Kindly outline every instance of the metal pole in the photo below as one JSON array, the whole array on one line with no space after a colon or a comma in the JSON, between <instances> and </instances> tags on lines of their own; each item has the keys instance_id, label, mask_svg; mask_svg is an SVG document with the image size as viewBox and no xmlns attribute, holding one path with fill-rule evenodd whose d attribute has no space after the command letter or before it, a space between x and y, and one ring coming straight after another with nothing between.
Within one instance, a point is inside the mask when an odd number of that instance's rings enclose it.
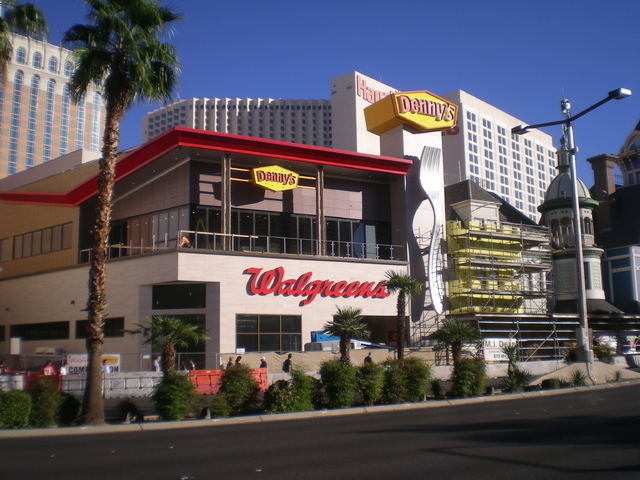
<instances>
[{"instance_id":1,"label":"metal pole","mask_svg":"<svg viewBox=\"0 0 640 480\"><path fill-rule=\"evenodd\" d=\"M593 359L593 353L590 346L589 337L588 317L585 282L585 274L582 237L581 218L578 191L578 186L574 137L572 124L569 118L565 125L567 136L570 164L572 195L573 225L575 240L576 276L577 304L580 323L579 336L581 360L585 362L587 370L587 374L591 381L595 383L591 370Z\"/></svg>"}]
</instances>

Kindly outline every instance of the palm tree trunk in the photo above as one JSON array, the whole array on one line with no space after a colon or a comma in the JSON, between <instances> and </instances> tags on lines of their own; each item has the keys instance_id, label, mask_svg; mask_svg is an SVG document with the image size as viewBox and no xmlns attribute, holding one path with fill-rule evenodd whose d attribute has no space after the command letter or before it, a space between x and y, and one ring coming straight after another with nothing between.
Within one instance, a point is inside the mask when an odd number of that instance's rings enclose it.
<instances>
[{"instance_id":1,"label":"palm tree trunk","mask_svg":"<svg viewBox=\"0 0 640 480\"><path fill-rule=\"evenodd\" d=\"M341 362L345 365L351 365L350 358L351 339L342 335L340 338L339 346L341 354Z\"/></svg>"},{"instance_id":2,"label":"palm tree trunk","mask_svg":"<svg viewBox=\"0 0 640 480\"><path fill-rule=\"evenodd\" d=\"M175 368L176 356L176 351L173 344L167 343L163 349L162 357L164 376L165 378L174 372Z\"/></svg>"},{"instance_id":3,"label":"palm tree trunk","mask_svg":"<svg viewBox=\"0 0 640 480\"><path fill-rule=\"evenodd\" d=\"M400 291L398 295L397 302L397 323L396 327L397 333L397 354L398 360L402 361L404 357L404 339L405 335L404 331L405 321L405 311L406 305L404 292Z\"/></svg>"},{"instance_id":4,"label":"palm tree trunk","mask_svg":"<svg viewBox=\"0 0 640 480\"><path fill-rule=\"evenodd\" d=\"M88 334L86 342L89 360L88 372L86 380L85 392L83 400L84 424L91 425L99 425L104 424L104 402L102 392L102 378L101 361L104 338L103 324L105 311L107 306L105 290L107 257L112 205L113 188L115 177L115 165L119 140L119 120L122 116L123 108L113 108L111 103L107 101L106 124L104 136L103 155L100 161L100 170L97 181L97 195L96 216L92 231L92 245L90 259L89 282L89 292L87 305L88 313Z\"/></svg>"}]
</instances>

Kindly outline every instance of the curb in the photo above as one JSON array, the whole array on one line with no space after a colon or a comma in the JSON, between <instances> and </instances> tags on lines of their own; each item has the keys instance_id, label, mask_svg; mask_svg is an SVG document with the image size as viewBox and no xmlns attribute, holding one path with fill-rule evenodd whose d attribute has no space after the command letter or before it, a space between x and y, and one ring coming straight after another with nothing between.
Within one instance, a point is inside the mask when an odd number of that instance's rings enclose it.
<instances>
[{"instance_id":1,"label":"curb","mask_svg":"<svg viewBox=\"0 0 640 480\"><path fill-rule=\"evenodd\" d=\"M432 400L416 403L408 403L328 410L321 410L275 414L239 416L241 417L157 422L126 424L113 424L101 426L61 427L34 429L6 430L0 430L0 439L9 438L25 438L114 433L154 431L189 428L261 423L319 418L323 417L328 418L364 414L384 413L448 407L463 406L481 403L499 402L527 398L536 398L542 396L549 396L562 395L592 390L606 390L640 384L640 380L627 380L615 383L592 385L587 386L545 390L446 400Z\"/></svg>"}]
</instances>

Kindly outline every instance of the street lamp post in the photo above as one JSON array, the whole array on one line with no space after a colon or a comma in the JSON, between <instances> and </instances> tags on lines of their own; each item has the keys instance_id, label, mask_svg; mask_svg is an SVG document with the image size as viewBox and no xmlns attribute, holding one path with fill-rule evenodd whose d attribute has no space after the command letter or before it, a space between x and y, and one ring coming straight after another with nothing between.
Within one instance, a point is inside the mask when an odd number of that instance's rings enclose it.
<instances>
[{"instance_id":1,"label":"street lamp post","mask_svg":"<svg viewBox=\"0 0 640 480\"><path fill-rule=\"evenodd\" d=\"M580 345L580 359L586 363L587 373L592 382L594 381L591 369L593 361L593 353L590 346L585 282L585 275L580 208L578 194L576 150L574 139L572 122L609 101L622 99L631 95L631 90L620 88L609 92L605 98L578 113L572 116L570 102L566 99L561 100L561 111L566 117L562 120L531 125L519 125L511 129L512 134L525 135L529 130L562 124L567 141L571 176L572 196L573 227L575 240L576 264L576 283L578 311L580 326L578 338Z\"/></svg>"}]
</instances>

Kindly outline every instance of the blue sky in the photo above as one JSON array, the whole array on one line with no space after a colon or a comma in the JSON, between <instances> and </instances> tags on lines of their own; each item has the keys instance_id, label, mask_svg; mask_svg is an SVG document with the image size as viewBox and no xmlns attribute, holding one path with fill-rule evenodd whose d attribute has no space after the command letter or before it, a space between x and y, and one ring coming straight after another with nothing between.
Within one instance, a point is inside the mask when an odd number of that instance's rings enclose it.
<instances>
[{"instance_id":1,"label":"blue sky","mask_svg":"<svg viewBox=\"0 0 640 480\"><path fill-rule=\"evenodd\" d=\"M197 97L330 98L329 79L356 70L401 90L427 90L440 95L460 88L521 119L525 123L539 123L561 119L559 99L569 97L575 113L605 97L608 91L620 87L631 88L636 96L608 103L575 122L580 177L591 185L591 171L585 159L601 153L617 153L625 138L640 119L640 74L638 22L640 7L638 0L538 0L529 2L460 0L456 2L418 0L372 1L348 0L227 0L170 0L163 3L183 13L184 20L176 24L172 41L179 51L182 75L175 99ZM45 12L50 26L50 40L56 44L73 23L86 23L86 9L82 0L30 0ZM141 118L157 105L136 105L127 113L122 125L121 148L140 144ZM557 140L561 128L553 127L544 130Z\"/></svg>"}]
</instances>

